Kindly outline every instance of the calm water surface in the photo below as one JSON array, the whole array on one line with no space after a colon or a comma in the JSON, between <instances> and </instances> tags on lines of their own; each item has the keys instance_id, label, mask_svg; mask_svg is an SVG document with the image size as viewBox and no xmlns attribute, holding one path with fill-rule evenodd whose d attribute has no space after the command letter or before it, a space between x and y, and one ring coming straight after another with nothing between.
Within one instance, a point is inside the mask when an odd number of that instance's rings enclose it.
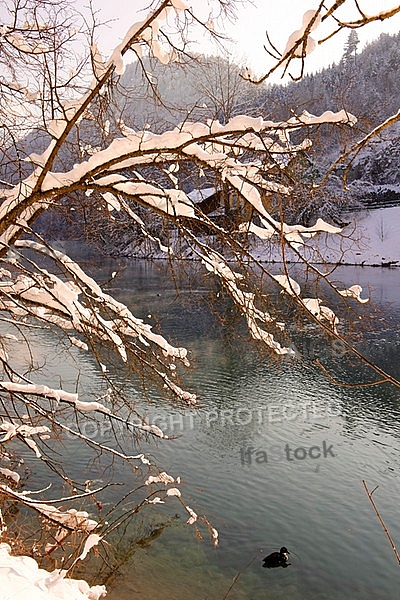
<instances>
[{"instance_id":1,"label":"calm water surface","mask_svg":"<svg viewBox=\"0 0 400 600\"><path fill-rule=\"evenodd\" d=\"M124 301L142 311L155 312L163 325L191 349L196 362L189 380L201 396L202 408L197 414L159 404L150 411L151 417L178 438L151 450L166 472L182 475L185 498L198 512L205 513L220 533L220 547L214 550L206 536L202 543L185 524L185 516L170 521L156 541L135 551L111 586L109 599L224 599L235 575L240 574L228 597L234 599L316 599L399 599L400 573L391 549L362 487L363 478L371 489L379 484L375 499L394 538L400 546L399 504L400 428L400 391L389 386L359 388L335 386L314 366L300 360L277 362L248 349L241 337L233 341L198 304L180 306L173 289L166 289L163 269L158 265L135 263L115 285ZM361 346L367 354L399 377L400 340L397 335L400 312L400 273L396 270L346 268L335 274L344 283L360 282L372 294L378 311ZM332 348L300 343L299 349L312 357L322 351L339 379L355 382L361 371L336 356ZM261 557L285 544L293 554L288 569L263 569ZM322 449L321 458L304 457L306 450L316 446ZM156 295L162 278L162 297Z\"/></svg>"},{"instance_id":2,"label":"calm water surface","mask_svg":"<svg viewBox=\"0 0 400 600\"><path fill-rule=\"evenodd\" d=\"M178 341L192 350L193 366L188 378L191 387L199 394L202 406L198 412L175 406L156 396L148 411L151 418L176 438L171 441L147 447L163 470L182 477L181 489L187 501L198 513L205 514L220 534L220 547L214 548L203 528L204 541L199 541L178 504L151 508L143 518L143 527L149 536L148 542L135 544L137 521L129 525L118 549L122 565L109 587L109 600L166 600L234 599L259 600L370 600L399 600L400 572L389 544L367 498L361 480L378 489L374 496L388 528L400 548L399 498L400 494L400 391L388 385L365 388L334 385L311 361L291 360L276 361L247 346L243 335L231 339L234 328L222 327L200 300L207 300L209 291L199 286L193 296L183 290L179 299L162 263L109 261L97 268L97 275L105 281L116 268L124 267L112 284L115 294L132 308L134 313L160 325ZM400 339L396 339L400 314L400 272L396 270L345 268L336 275L347 284L359 282L373 294L377 312L362 345L365 352L399 378ZM313 336L299 341L300 352L314 358L323 353L336 378L351 382L361 375L362 369L345 361L332 347L312 344ZM263 569L262 557L284 545L292 552L289 568ZM57 371L64 383L73 377L74 369L59 357ZM83 375L95 383L94 368L77 350ZM132 396L140 403L140 394L132 385ZM240 575L227 597L233 577Z\"/></svg>"}]
</instances>

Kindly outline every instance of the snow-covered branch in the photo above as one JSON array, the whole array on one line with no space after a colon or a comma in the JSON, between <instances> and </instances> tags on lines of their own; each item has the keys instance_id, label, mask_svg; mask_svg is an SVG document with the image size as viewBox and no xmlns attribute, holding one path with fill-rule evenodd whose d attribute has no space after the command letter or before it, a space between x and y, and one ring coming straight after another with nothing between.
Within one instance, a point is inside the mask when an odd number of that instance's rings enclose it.
<instances>
[{"instance_id":1,"label":"snow-covered branch","mask_svg":"<svg viewBox=\"0 0 400 600\"><path fill-rule=\"evenodd\" d=\"M276 70L282 69L283 77L287 72L293 80L298 80L303 77L306 59L309 54L322 44L344 29L352 30L366 26L374 22L387 20L400 12L399 6L369 14L364 13L356 1L353 6L346 0L333 0L329 2L321 1L316 9L311 7L304 13L301 26L289 36L283 51L279 51L271 41L267 32L268 44L264 46L267 53L274 61L272 66L260 77L255 77L249 67L242 77L256 84L260 84L267 80ZM342 18L341 7L345 4L352 11L346 18ZM300 66L294 75L290 69L298 67L300 60ZM320 33L319 39L315 38L314 30Z\"/></svg>"}]
</instances>

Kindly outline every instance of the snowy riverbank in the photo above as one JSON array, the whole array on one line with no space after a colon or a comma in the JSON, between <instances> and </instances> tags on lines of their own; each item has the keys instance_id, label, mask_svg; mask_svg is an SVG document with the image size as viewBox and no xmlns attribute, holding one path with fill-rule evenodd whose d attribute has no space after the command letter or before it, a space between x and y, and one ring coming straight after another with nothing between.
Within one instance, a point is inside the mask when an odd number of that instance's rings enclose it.
<instances>
[{"instance_id":1,"label":"snowy riverbank","mask_svg":"<svg viewBox=\"0 0 400 600\"><path fill-rule=\"evenodd\" d=\"M360 241L360 248L355 250L346 258L351 260L352 264L361 264L373 266L386 266L392 263L400 263L400 247L398 238L400 230L400 206L395 207L369 210L364 212L354 213L350 213L351 223L347 229L356 226L356 236Z\"/></svg>"},{"instance_id":2,"label":"snowy riverbank","mask_svg":"<svg viewBox=\"0 0 400 600\"><path fill-rule=\"evenodd\" d=\"M315 264L324 263L347 265L374 266L384 267L400 265L400 246L398 242L398 234L400 230L400 207L393 207L341 214L341 220L347 223L340 235L318 234L307 243L307 247L298 249L300 254L306 257ZM282 252L280 244L275 241L271 243L255 241L252 251L253 256L261 261L282 263ZM297 262L299 259L297 254L290 250L285 250L285 258L287 262Z\"/></svg>"},{"instance_id":3,"label":"snowy riverbank","mask_svg":"<svg viewBox=\"0 0 400 600\"><path fill-rule=\"evenodd\" d=\"M9 544L0 543L0 597L4 600L97 600L106 595L105 586L96 586L90 587L86 581L66 578L63 572L58 570L51 572L41 569L33 558L26 556L12 556Z\"/></svg>"},{"instance_id":4,"label":"snowy riverbank","mask_svg":"<svg viewBox=\"0 0 400 600\"><path fill-rule=\"evenodd\" d=\"M400 265L400 246L398 242L398 234L400 230L400 206L395 207L360 211L340 215L341 220L347 223L340 235L318 234L307 242L307 248L298 248L299 252L315 264L324 263L347 265L376 266L384 267ZM276 235L270 240L261 240L250 234L250 251L255 258L262 262L282 263L282 249ZM146 241L140 246L133 242L127 245L124 250L118 252L118 256L125 256L130 258L165 259L167 255L154 243ZM182 240L178 240L180 247L176 254L181 258L189 260L197 260L196 255L182 246ZM287 248L284 256L287 262L298 262L299 255Z\"/></svg>"}]
</instances>

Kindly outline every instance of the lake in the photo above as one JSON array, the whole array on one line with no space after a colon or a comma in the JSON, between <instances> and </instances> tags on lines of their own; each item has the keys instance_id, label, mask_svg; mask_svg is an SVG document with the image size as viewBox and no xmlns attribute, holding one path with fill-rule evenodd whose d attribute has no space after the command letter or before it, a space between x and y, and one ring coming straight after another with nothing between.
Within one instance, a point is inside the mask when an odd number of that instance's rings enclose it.
<instances>
[{"instance_id":1,"label":"lake","mask_svg":"<svg viewBox=\"0 0 400 600\"><path fill-rule=\"evenodd\" d=\"M170 443L161 445L153 452L167 472L181 475L184 482L183 491L197 510L204 512L220 533L220 548L214 549L207 538L201 543L179 518L165 528L156 541L136 551L110 590L110 599L224 598L236 574L240 574L228 597L240 599L367 599L394 600L399 594L399 567L360 481L365 479L370 489L380 485L374 497L390 532L400 546L400 529L398 516L400 441L400 391L387 385L366 388L338 387L308 361L275 360L249 349L242 338L232 339L223 332L197 304L181 314L174 299L175 292L164 287L162 304L157 310L161 321L191 348L196 360L191 377L194 387L199 391L203 408L192 416L189 411L156 407L152 413L179 438ZM400 341L397 337L400 307L400 279L398 270L346 268L335 275L349 284L357 282L372 294L378 313L362 343L362 350L399 377ZM157 265L145 265L146 276L138 275L136 265L123 274L128 288L122 292L126 302L141 289L146 306L157 288L153 278ZM293 553L288 568L263 569L261 558L284 545ZM313 349L305 343L309 360L322 350L320 345ZM346 361L337 357L336 374L346 369ZM356 381L359 368L349 365L350 378ZM336 361L327 350L324 355L331 363Z\"/></svg>"},{"instance_id":2,"label":"lake","mask_svg":"<svg viewBox=\"0 0 400 600\"><path fill-rule=\"evenodd\" d=\"M125 525L124 534L114 540L120 566L108 583L109 600L213 599L279 600L399 599L399 572L396 559L365 492L362 480L372 489L379 486L373 497L395 542L400 547L399 499L400 495L400 390L387 384L370 387L337 386L311 360L322 357L335 378L351 384L366 378L364 370L311 331L296 339L298 358L277 360L248 343L246 333L236 320L220 319L221 314L209 304L211 290L195 277L178 295L164 263L107 259L94 265L95 274L137 315L154 324L154 329L172 335L172 342L189 347L193 364L186 381L199 396L201 407L197 410L171 404L156 391L152 392L150 404L146 404L136 382L123 382L137 407L145 407L150 419L175 439L143 446L163 470L182 479L181 490L185 499L199 515L204 513L219 533L220 547L214 548L204 527L202 542L186 522L187 516L178 502L151 506ZM396 269L342 267L335 275L347 284L360 283L373 298L376 310L360 343L360 348L395 376L400 377L400 338L398 334L400 314L400 272ZM58 350L47 366L48 376L71 389L78 360L80 369L80 386L92 386L96 395L98 373L91 359L75 348L70 360L65 350ZM288 568L264 569L261 558L285 545L291 553ZM55 342L46 332L38 343L38 357ZM76 456L76 475L86 457ZM111 272L119 272L111 282ZM123 375L111 372L115 379Z\"/></svg>"}]
</instances>

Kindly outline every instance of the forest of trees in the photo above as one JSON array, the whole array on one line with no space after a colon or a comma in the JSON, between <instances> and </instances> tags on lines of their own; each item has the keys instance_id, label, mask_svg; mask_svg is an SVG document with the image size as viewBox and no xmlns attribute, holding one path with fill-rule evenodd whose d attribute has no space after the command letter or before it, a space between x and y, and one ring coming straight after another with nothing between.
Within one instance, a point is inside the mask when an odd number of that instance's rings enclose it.
<instances>
[{"instance_id":1,"label":"forest of trees","mask_svg":"<svg viewBox=\"0 0 400 600\"><path fill-rule=\"evenodd\" d=\"M320 135L315 136L312 147L302 152L292 164L292 171L298 180L318 182L330 164L358 138L395 112L400 92L400 35L383 34L360 52L357 31L352 30L336 64L286 85L266 84L250 87L242 76L242 68L227 58L216 56L197 56L195 62L187 60L183 66L174 64L162 65L153 60L146 63L148 76L138 84L139 62L128 65L122 79L116 101L126 124L133 128L149 127L153 132L174 126L185 119L216 119L223 124L236 115L245 114L285 120L305 110L311 113L321 113L330 108L337 111L344 107L348 112L357 116L357 124L349 131L322 125ZM340 166L332 175L329 184L311 198L300 191L301 199L297 196L283 208L285 216L289 221L309 225L319 217L332 219L341 222L340 213L350 206L362 206L364 200L371 198L376 202L397 201L397 193L392 187L400 182L400 159L397 141L397 126L386 131L354 160L347 178L350 188L344 193ZM147 244L144 249L137 245L138 228L129 224L123 235L116 236L114 224L104 221L103 234L109 252L140 256L152 251ZM205 184L197 176L196 169L181 174L180 183L187 193ZM276 204L275 211L282 210Z\"/></svg>"},{"instance_id":2,"label":"forest of trees","mask_svg":"<svg viewBox=\"0 0 400 600\"><path fill-rule=\"evenodd\" d=\"M272 86L268 88L268 96L274 103L274 111L280 105L296 111L306 109L311 112L323 110L328 105L335 109L343 106L350 112L357 115L358 127L366 129L377 124L397 111L400 88L400 34L395 35L383 34L376 40L368 44L360 52L357 41L349 44L356 34L355 30L350 33L341 57L337 57L336 63L316 73L306 75L299 81L290 83L285 86ZM282 118L287 116L283 109Z\"/></svg>"},{"instance_id":3,"label":"forest of trees","mask_svg":"<svg viewBox=\"0 0 400 600\"><path fill-rule=\"evenodd\" d=\"M235 115L245 114L287 120L293 113L300 114L304 109L313 114L344 108L357 117L357 123L352 130L341 130L326 126L314 140L313 147L306 150L293 167L296 177L302 176L306 181L318 181L327 168L356 138L361 136L395 112L400 92L400 34L394 35L383 34L360 51L356 30L352 30L336 64L285 85L267 84L250 87L243 78L241 67L227 58L219 56L197 56L194 62L187 59L183 65L174 63L163 65L154 60L146 59L146 78L139 77L142 67L138 61L128 65L113 99L112 111L120 115L125 124L134 129L148 128L156 132L172 127L185 119L196 120L215 118L224 124ZM394 126L381 134L368 149L360 153L352 165L347 180L351 185L347 193L343 193L340 167L328 186L324 188L319 195L285 207L287 218L307 225L318 217L332 218L351 203L357 205L369 198L382 203L387 199L397 203L398 192L392 187L400 183L400 152L398 148L398 127ZM80 226L71 223L63 211L59 219L56 213L46 214L39 223L42 231L51 225L53 237L84 237L105 244L110 253L133 253L132 244L141 236L140 228L130 222L116 235L115 224L104 218L98 236L85 235L85 223L90 222L90 203L86 202ZM184 176L182 171L180 183L187 193L203 186L204 182L197 178L197 171L192 169ZM26 145L40 151L46 141L27 138ZM97 135L89 125L90 136ZM143 252L150 251L148 244Z\"/></svg>"}]
</instances>

